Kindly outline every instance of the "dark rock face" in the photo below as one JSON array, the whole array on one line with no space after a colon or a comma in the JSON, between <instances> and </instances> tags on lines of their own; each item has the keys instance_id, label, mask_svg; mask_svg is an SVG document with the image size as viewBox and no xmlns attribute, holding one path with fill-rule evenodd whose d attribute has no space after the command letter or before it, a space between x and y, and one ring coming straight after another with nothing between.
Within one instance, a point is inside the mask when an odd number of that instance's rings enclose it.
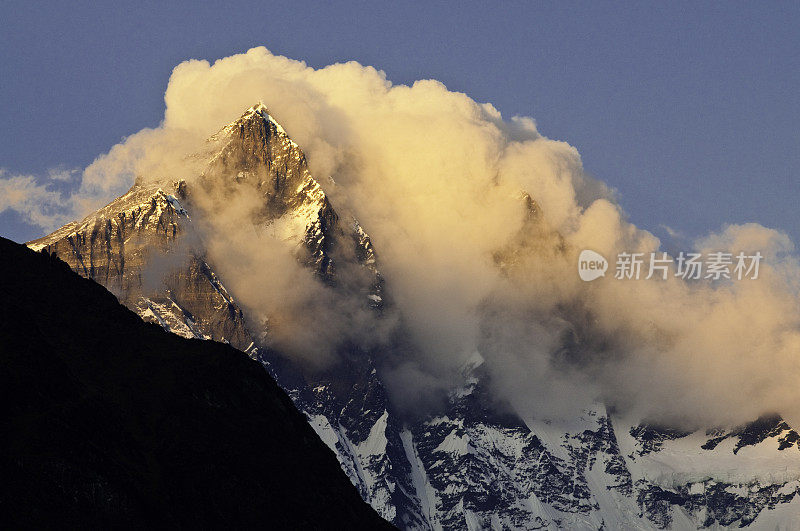
<instances>
[{"instance_id":1,"label":"dark rock face","mask_svg":"<svg viewBox=\"0 0 800 531\"><path fill-rule=\"evenodd\" d=\"M254 194L262 198L261 207L252 213L251 223L256 226L273 221L289 214L299 213L308 220L305 230L306 261L325 279L330 280L333 275L333 262L332 255L336 241L346 232L339 226L339 219L317 181L310 175L304 153L272 118L262 103L251 108L238 120L224 128L211 138L212 155L200 182L208 196L224 202L244 188L250 188ZM219 210L219 202L209 210Z\"/></svg>"},{"instance_id":2,"label":"dark rock face","mask_svg":"<svg viewBox=\"0 0 800 531\"><path fill-rule=\"evenodd\" d=\"M770 438L778 438L780 451L794 447L800 450L800 435L787 424L783 419L776 415L768 415L760 418L755 421L728 432L716 433L708 433L711 437L701 448L708 450L713 450L724 440L732 438L739 438L732 453L736 453L744 447L756 445Z\"/></svg>"},{"instance_id":3,"label":"dark rock face","mask_svg":"<svg viewBox=\"0 0 800 531\"><path fill-rule=\"evenodd\" d=\"M264 105L256 105L250 109L238 120L224 128L210 139L215 152L205 173L210 182L225 175L233 177L226 180L229 191L239 184L246 182L260 190L266 199L263 212L269 217L279 217L289 209L298 206L307 196L306 192L297 190L306 185L310 176L304 154L271 117Z\"/></svg>"},{"instance_id":4,"label":"dark rock face","mask_svg":"<svg viewBox=\"0 0 800 531\"><path fill-rule=\"evenodd\" d=\"M508 404L495 404L487 390L492 380L479 355L464 368L464 386L453 390L438 412L412 418L394 408L381 375L382 361L405 347L389 344L391 352L357 345L340 345L340 362L325 370L310 372L259 343L264 331L253 327L204 256L201 233L188 252L182 242L195 240L191 217L198 207L198 192L223 202L234 194L247 193L259 203L248 223L258 227L289 220L300 250L297 257L333 289L360 293L379 319L389 306L370 236L353 220L335 210L319 182L310 176L303 153L260 104L211 138L204 174L195 183L178 185L174 193L135 189L82 223L71 224L29 245L58 254L76 271L109 287L123 303L144 318L182 336L225 340L262 362L331 450L359 493L387 520L404 529L616 529L689 528L718 525L761 525L762 514L785 526L800 485L800 455L794 458L800 436L780 419L768 418L736 430L707 435L649 426L631 426L607 413L602 405L589 406L580 418L560 423L519 417ZM511 274L525 247L556 255L564 248L542 246L539 206L530 195L524 194L529 219L518 237L494 256L495 265ZM174 265L153 281L153 257ZM358 270L365 281L353 287L342 272ZM771 468L787 471L773 477Z\"/></svg>"},{"instance_id":5,"label":"dark rock face","mask_svg":"<svg viewBox=\"0 0 800 531\"><path fill-rule=\"evenodd\" d=\"M97 527L168 527L185 528L274 526L289 529L390 528L359 496L339 467L332 453L321 443L304 418L259 364L229 346L213 342L183 339L142 321L99 285L81 278L59 259L0 238L0 275L7 280L0 287L3 303L0 307L0 437L0 519L4 528Z\"/></svg>"},{"instance_id":6,"label":"dark rock face","mask_svg":"<svg viewBox=\"0 0 800 531\"><path fill-rule=\"evenodd\" d=\"M641 425L635 427L630 430L630 435L636 439L640 445L639 455L644 455L661 450L665 441L678 439L690 435L691 433L669 428L660 428L655 426Z\"/></svg>"}]
</instances>

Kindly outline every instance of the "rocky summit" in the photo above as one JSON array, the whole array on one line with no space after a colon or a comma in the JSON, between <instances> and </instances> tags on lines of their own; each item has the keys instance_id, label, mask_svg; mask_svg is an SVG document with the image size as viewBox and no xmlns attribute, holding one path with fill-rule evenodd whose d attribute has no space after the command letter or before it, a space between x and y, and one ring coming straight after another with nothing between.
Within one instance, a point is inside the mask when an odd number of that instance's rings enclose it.
<instances>
[{"instance_id":1,"label":"rocky summit","mask_svg":"<svg viewBox=\"0 0 800 531\"><path fill-rule=\"evenodd\" d=\"M50 235L28 243L30 248L57 255L78 273L105 286L141 318L181 336L227 342L262 363L293 400L322 441L337 455L340 465L360 494L383 518L404 529L640 529L726 527L791 528L800 526L800 435L778 417L766 417L732 430L704 429L689 433L653 426L628 425L600 404L588 405L581 416L568 422L530 419L491 399L488 389L490 375L478 353L463 369L463 384L451 391L447 404L434 414L412 418L397 409L388 396L381 369L386 352L373 346L337 345L340 361L323 370L311 371L269 345L269 330L237 302L240 295L227 289L204 245L208 235L200 219L213 207L200 196L225 201L245 193L252 206L245 231L266 227L297 243L295 258L342 297L358 293L365 307L380 319L392 291L380 275L380 249L374 249L366 228L330 202L325 183L311 176L304 153L261 103L209 138L199 177L188 183L139 179L129 192L80 222L68 224ZM532 225L536 223L535 189L525 196L530 208ZM506 248L497 257L498 268L515 250ZM342 277L346 272L359 271L355 285Z\"/></svg>"}]
</instances>

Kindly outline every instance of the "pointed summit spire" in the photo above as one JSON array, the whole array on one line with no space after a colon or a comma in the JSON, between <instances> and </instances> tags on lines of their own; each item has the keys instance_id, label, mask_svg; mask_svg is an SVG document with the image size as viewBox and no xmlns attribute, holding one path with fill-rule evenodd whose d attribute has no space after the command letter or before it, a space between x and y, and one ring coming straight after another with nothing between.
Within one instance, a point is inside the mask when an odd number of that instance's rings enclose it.
<instances>
[{"instance_id":1,"label":"pointed summit spire","mask_svg":"<svg viewBox=\"0 0 800 531\"><path fill-rule=\"evenodd\" d=\"M260 99L256 104L249 108L244 114L252 113L256 113L264 115L270 115L267 106Z\"/></svg>"},{"instance_id":2,"label":"pointed summit spire","mask_svg":"<svg viewBox=\"0 0 800 531\"><path fill-rule=\"evenodd\" d=\"M256 104L247 109L241 117L235 123L248 120L256 116L260 117L267 121L272 123L278 132L286 135L286 132L283 128L271 115L267 107L261 99Z\"/></svg>"}]
</instances>

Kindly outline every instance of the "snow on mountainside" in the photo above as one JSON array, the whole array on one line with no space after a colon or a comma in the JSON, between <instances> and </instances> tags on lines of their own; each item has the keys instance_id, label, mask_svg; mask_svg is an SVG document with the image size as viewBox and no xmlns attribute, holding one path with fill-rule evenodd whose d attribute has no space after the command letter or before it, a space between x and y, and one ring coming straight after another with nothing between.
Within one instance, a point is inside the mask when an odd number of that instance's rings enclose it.
<instances>
[{"instance_id":1,"label":"snow on mountainside","mask_svg":"<svg viewBox=\"0 0 800 531\"><path fill-rule=\"evenodd\" d=\"M335 452L344 471L362 495L384 518L405 529L631 529L766 526L789 529L797 524L800 477L800 436L779 418L765 418L731 432L703 431L690 434L644 426L630 426L598 405L587 408L583 416L568 423L522 418L488 396L489 373L478 354L464 369L464 384L452 392L446 408L425 419L408 419L399 413L389 399L380 374L381 353L355 348L345 351L340 362L325 371L309 373L259 342L265 330L255 329L210 265L204 250L202 229L192 220L198 186L215 190L222 201L230 192L254 194L262 204L251 220L278 238L295 241L304 251L297 256L333 287L343 260L370 273L365 303L379 316L384 306L383 284L370 238L357 221L336 211L320 183L310 175L303 152L260 103L209 139L204 173L193 183L136 184L128 193L79 223L72 223L28 245L57 254L79 273L102 283L142 317L180 335L226 341L258 358L290 395L321 439ZM496 257L500 267L514 256L511 247ZM537 209L534 201L526 195L534 226ZM353 247L354 252L340 253L342 245ZM160 270L151 264L168 263Z\"/></svg>"}]
</instances>

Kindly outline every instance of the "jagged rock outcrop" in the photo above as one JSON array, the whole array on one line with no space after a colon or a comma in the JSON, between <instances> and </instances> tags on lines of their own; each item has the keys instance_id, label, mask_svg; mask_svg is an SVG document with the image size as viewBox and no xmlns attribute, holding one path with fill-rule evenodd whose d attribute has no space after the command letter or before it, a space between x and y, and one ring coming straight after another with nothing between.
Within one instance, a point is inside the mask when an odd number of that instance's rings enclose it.
<instances>
[{"instance_id":1,"label":"jagged rock outcrop","mask_svg":"<svg viewBox=\"0 0 800 531\"><path fill-rule=\"evenodd\" d=\"M121 302L141 315L146 321L157 323L182 336L228 342L243 351L253 345L245 326L242 312L206 262L202 253L188 241L196 237L188 214L174 194L182 183L173 184L171 190L165 185L137 183L124 195L78 223L70 223L49 236L27 243L30 248L57 255L78 273L103 285L119 297Z\"/></svg>"}]
</instances>

